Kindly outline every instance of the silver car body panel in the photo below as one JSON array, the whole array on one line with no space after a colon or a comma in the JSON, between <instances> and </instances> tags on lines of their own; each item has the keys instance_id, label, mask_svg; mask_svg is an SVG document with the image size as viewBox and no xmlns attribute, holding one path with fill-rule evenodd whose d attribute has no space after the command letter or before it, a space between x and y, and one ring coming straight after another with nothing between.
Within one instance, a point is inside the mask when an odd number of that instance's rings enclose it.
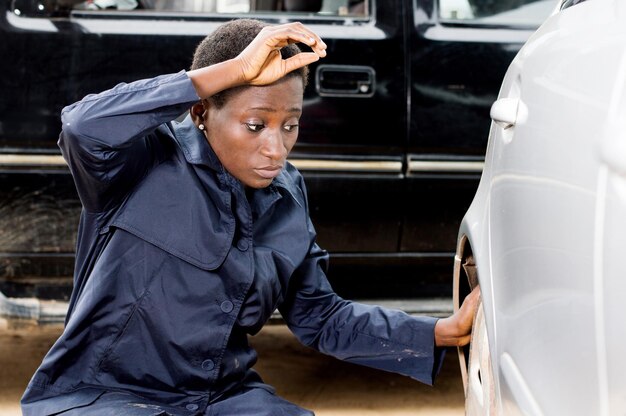
<instances>
[{"instance_id":1,"label":"silver car body panel","mask_svg":"<svg viewBox=\"0 0 626 416\"><path fill-rule=\"evenodd\" d=\"M622 259L626 244L626 3L622 0L590 0L553 14L528 41L511 64L503 82L498 101L508 98L518 102L513 125L506 128L507 103L494 103L492 113L501 123L492 123L483 173L476 195L462 222L459 232L459 253L466 238L471 246L478 270L494 374L498 414L593 415L626 415L626 326L623 321L626 280Z\"/></svg>"}]
</instances>

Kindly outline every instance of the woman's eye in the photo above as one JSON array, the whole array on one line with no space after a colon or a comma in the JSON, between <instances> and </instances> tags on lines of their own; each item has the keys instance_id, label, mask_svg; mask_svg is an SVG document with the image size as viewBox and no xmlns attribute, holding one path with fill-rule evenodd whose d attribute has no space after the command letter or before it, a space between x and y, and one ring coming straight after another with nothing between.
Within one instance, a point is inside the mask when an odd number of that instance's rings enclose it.
<instances>
[{"instance_id":1,"label":"woman's eye","mask_svg":"<svg viewBox=\"0 0 626 416\"><path fill-rule=\"evenodd\" d=\"M249 131L255 132L259 132L260 131L264 128L264 124L258 123L245 123L246 127Z\"/></svg>"},{"instance_id":2,"label":"woman's eye","mask_svg":"<svg viewBox=\"0 0 626 416\"><path fill-rule=\"evenodd\" d=\"M284 128L287 132L291 132L297 129L300 126L297 124L294 124L290 125L285 125Z\"/></svg>"}]
</instances>

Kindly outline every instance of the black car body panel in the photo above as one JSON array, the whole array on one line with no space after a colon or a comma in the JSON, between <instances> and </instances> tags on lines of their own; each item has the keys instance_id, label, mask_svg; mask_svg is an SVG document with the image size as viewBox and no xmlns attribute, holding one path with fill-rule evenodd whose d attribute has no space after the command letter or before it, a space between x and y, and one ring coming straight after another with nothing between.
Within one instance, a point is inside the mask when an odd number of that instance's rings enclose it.
<instances>
[{"instance_id":1,"label":"black car body panel","mask_svg":"<svg viewBox=\"0 0 626 416\"><path fill-rule=\"evenodd\" d=\"M310 84L306 88L300 138L289 159L305 174L314 223L319 235L319 244L331 253L329 277L337 292L348 298L419 298L448 297L451 292L451 276L458 225L473 196L480 176L489 125L489 110L510 60L537 25L478 24L473 20L445 21L436 0L394 0L361 2L365 12L349 13L347 0L330 13L325 11L333 1L324 0L321 12L294 12L286 9L287 2L253 0L246 12L223 13L142 9L130 10L94 10L38 0L0 1L0 154L0 291L11 297L66 299L71 289L72 262L80 208L72 180L56 145L60 128L60 111L64 106L115 84L188 69L196 44L224 21L240 17L258 18L273 23L301 20L319 33L328 45L328 56L311 66Z\"/></svg>"}]
</instances>

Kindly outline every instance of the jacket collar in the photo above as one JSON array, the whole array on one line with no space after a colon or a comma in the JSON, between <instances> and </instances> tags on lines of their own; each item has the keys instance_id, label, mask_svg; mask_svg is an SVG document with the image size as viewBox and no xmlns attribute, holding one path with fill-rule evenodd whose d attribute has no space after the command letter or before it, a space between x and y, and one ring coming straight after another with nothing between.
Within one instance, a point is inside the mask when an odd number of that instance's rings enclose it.
<instances>
[{"instance_id":1,"label":"jacket collar","mask_svg":"<svg viewBox=\"0 0 626 416\"><path fill-rule=\"evenodd\" d=\"M199 164L207 166L214 170L219 172L223 170L222 164L207 141L204 135L193 122L190 115L188 114L181 123L174 122L173 125L175 133L174 137L188 162L195 165Z\"/></svg>"},{"instance_id":2,"label":"jacket collar","mask_svg":"<svg viewBox=\"0 0 626 416\"><path fill-rule=\"evenodd\" d=\"M304 206L304 201L299 196L301 193L299 189L291 179L288 172L295 170L295 167L288 162L277 177L275 178L270 186L271 187L282 189L289 193L290 195L299 206Z\"/></svg>"}]
</instances>

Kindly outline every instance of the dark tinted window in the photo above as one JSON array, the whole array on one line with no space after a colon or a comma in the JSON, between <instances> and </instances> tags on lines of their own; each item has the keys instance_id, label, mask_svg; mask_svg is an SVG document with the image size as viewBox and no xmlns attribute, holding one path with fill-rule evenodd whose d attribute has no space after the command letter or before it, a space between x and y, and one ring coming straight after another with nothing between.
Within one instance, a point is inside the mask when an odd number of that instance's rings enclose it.
<instances>
[{"instance_id":1,"label":"dark tinted window","mask_svg":"<svg viewBox=\"0 0 626 416\"><path fill-rule=\"evenodd\" d=\"M439 0L439 16L442 21L452 23L465 23L486 25L525 26L539 26L550 14L555 7L555 0Z\"/></svg>"},{"instance_id":2,"label":"dark tinted window","mask_svg":"<svg viewBox=\"0 0 626 416\"><path fill-rule=\"evenodd\" d=\"M328 16L333 17L359 18L368 16L368 6L369 0L48 0L44 1L34 0L13 0L13 11L16 15L25 16L60 14L64 11L74 10L93 11L105 10L110 11L136 11L140 13L144 11L171 12L240 15L266 13L285 14L318 17Z\"/></svg>"}]
</instances>

